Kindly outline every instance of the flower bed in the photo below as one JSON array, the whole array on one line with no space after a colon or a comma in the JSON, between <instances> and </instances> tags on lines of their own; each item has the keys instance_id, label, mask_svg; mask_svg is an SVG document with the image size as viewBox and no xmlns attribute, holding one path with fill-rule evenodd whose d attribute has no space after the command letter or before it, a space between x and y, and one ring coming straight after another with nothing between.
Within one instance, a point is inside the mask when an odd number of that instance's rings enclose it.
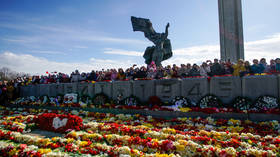
<instances>
[{"instance_id":1,"label":"flower bed","mask_svg":"<svg viewBox=\"0 0 280 157\"><path fill-rule=\"evenodd\" d=\"M209 117L205 119L201 118L179 118L167 120L168 119L156 119L149 116L114 114L97 113L84 111L73 111L71 112L27 109L12 110L8 108L1 108L0 133L0 153L6 156L96 156L117 156L126 157L131 156L140 157L169 157L192 156L273 156L280 156L280 126L278 121L273 121L256 123L248 120L244 121L231 119L230 120L220 119L215 120ZM64 134L60 137L47 138L34 136L27 133L33 129L39 128L40 123L36 123L38 118L43 115L46 117L58 117L62 118L69 117L81 117L82 121L82 126ZM52 125L53 121L43 122L47 125ZM33 127L28 126L33 123ZM21 129L12 129L17 127Z\"/></svg>"}]
</instances>

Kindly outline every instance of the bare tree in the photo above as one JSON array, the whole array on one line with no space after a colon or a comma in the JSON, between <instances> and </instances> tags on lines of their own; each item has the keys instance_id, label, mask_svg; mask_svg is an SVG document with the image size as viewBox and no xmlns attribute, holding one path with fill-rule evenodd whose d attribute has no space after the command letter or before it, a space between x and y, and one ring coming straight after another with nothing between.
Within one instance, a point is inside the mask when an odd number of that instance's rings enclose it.
<instances>
[{"instance_id":1,"label":"bare tree","mask_svg":"<svg viewBox=\"0 0 280 157\"><path fill-rule=\"evenodd\" d=\"M2 67L1 69L0 67L0 80L5 80L7 81L15 79L18 77L28 76L30 75L23 72L19 72L21 73L11 70L10 68L6 67Z\"/></svg>"}]
</instances>

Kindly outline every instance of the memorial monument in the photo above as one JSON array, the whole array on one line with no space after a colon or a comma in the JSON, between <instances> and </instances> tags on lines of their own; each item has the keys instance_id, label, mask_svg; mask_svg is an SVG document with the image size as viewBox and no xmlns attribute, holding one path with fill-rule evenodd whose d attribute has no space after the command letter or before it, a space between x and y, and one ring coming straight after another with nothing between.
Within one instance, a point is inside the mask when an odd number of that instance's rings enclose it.
<instances>
[{"instance_id":1,"label":"memorial monument","mask_svg":"<svg viewBox=\"0 0 280 157\"><path fill-rule=\"evenodd\" d=\"M241 0L218 0L219 15L220 37L220 48L221 60L226 61L231 60L229 61L234 62L236 63L238 59L244 59L244 47L243 32L242 11Z\"/></svg>"},{"instance_id":2,"label":"memorial monument","mask_svg":"<svg viewBox=\"0 0 280 157\"><path fill-rule=\"evenodd\" d=\"M148 47L147 47L143 56L145 59L145 63L149 65L153 60L157 66L160 66L162 61L165 60L169 59L172 55L172 50L170 40L167 38L168 34L169 22L166 26L165 32L163 33L158 33L153 29L152 24L149 19L139 18L132 16L131 15L131 20L133 28L133 31L139 31L144 32L145 37L151 41L156 45Z\"/></svg>"}]
</instances>

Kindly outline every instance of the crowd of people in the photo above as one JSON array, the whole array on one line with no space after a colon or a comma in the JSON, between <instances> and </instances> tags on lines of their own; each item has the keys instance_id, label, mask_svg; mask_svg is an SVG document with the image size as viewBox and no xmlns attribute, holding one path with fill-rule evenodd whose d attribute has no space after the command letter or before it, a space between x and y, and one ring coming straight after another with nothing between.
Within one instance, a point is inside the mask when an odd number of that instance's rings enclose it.
<instances>
[{"instance_id":1,"label":"crowd of people","mask_svg":"<svg viewBox=\"0 0 280 157\"><path fill-rule=\"evenodd\" d=\"M55 73L42 76L23 77L19 77L10 83L25 84L37 84L60 83L78 82L89 81L102 81L109 80L113 81L120 80L150 79L174 78L195 77L208 77L226 75L240 76L251 75L265 73L276 73L280 72L280 58L272 59L268 65L265 58L263 58L259 61L256 59L254 59L252 64L248 61L244 61L240 59L236 64L229 62L224 62L214 59L214 62L208 60L200 65L194 64L181 64L179 67L175 64L172 66L169 65L165 67L161 66L157 67L152 61L151 65L139 67L135 65L125 70L121 68L117 69L110 69L97 71L93 70L88 73L83 72L81 73L77 70L69 75L64 73Z\"/></svg>"},{"instance_id":2,"label":"crowd of people","mask_svg":"<svg viewBox=\"0 0 280 157\"><path fill-rule=\"evenodd\" d=\"M161 79L193 77L204 77L223 76L227 75L238 76L242 77L246 75L252 75L264 73L276 74L280 73L280 58L272 59L268 64L265 58L259 59L261 60L254 59L252 64L248 61L244 61L240 59L236 64L229 62L224 62L214 58L214 62L208 60L200 65L194 64L182 64L178 67L175 63L171 66L169 65L165 67L161 66L157 67L153 62L147 66L137 67L137 65L133 65L133 66L124 70L122 68L116 69L110 69L97 71L93 70L88 73L83 72L81 73L77 70L69 75L64 73L54 73L43 76L19 77L17 79L6 82L0 82L0 101L2 101L4 96L8 98L8 99L12 99L17 96L19 92L18 87L23 85L34 84L64 83L77 82L107 81L125 80L148 79Z\"/></svg>"}]
</instances>

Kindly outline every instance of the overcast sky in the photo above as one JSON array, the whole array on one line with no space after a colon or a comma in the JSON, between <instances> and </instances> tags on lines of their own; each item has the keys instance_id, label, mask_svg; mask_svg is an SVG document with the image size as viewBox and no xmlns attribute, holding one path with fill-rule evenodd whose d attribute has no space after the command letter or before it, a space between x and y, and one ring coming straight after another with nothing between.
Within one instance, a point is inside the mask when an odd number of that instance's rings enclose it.
<instances>
[{"instance_id":1,"label":"overcast sky","mask_svg":"<svg viewBox=\"0 0 280 157\"><path fill-rule=\"evenodd\" d=\"M130 67L135 63L139 65L144 65L144 60L142 56L147 46L151 46L153 44L145 38L143 32L133 32L130 20L130 16L134 16L148 18L152 21L154 29L158 32L163 32L168 21L170 23L169 38L171 40L173 51L173 57L162 64L200 63L208 59L220 58L219 41L218 4L217 0L143 0L139 1L125 0L85 0L81 1L75 0L50 0L46 1L30 0L0 0L0 67L4 66L19 72L25 72L33 74L43 74L47 71L57 71L69 73L77 69L88 72L92 70L98 70L104 68ZM250 61L254 58L259 59L263 57L268 59L280 57L280 20L278 20L280 13L280 0L242 0L243 20L245 47L245 59Z\"/></svg>"}]
</instances>

